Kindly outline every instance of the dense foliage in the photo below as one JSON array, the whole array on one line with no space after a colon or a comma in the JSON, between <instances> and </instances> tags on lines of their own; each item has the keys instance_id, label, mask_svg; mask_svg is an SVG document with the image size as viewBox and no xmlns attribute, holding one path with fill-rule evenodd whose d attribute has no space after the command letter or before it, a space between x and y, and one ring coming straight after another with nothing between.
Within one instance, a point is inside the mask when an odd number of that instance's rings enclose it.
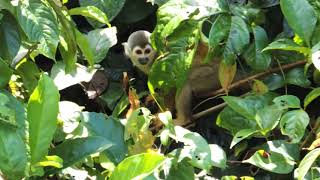
<instances>
[{"instance_id":1,"label":"dense foliage","mask_svg":"<svg viewBox=\"0 0 320 180\"><path fill-rule=\"evenodd\" d=\"M186 179L215 177L221 179L314 179L320 179L319 157L320 153L320 122L319 118L320 74L320 2L311 0L150 0L81 0L77 1L59 0L0 0L0 179L44 178L67 179ZM194 129L174 125L174 114L166 109L165 97L174 89L179 93L185 82L195 57L202 59L205 64L219 59L219 77L212 78L220 81L222 89L210 94L219 102L223 101L216 110L198 119ZM134 83L128 82L123 72L133 72L132 66L123 54L121 45L133 30L146 29L152 32L152 44L160 56L153 65L147 81L139 85L140 75ZM108 89L95 100L88 98L89 91L84 84L91 82L97 71L107 73ZM244 85L241 81L234 85L232 81L238 69L251 75L243 81L249 81L251 89L241 96L235 88ZM151 96L159 110L155 111L143 101ZM205 54L199 54L200 45L209 49ZM162 123L160 127L155 119ZM127 90L128 83L131 88Z\"/></svg>"}]
</instances>

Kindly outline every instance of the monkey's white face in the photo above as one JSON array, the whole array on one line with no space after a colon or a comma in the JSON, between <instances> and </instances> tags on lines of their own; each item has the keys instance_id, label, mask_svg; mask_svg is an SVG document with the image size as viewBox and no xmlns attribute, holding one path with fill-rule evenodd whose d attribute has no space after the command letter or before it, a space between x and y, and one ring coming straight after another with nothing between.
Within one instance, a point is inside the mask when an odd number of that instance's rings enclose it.
<instances>
[{"instance_id":1,"label":"monkey's white face","mask_svg":"<svg viewBox=\"0 0 320 180\"><path fill-rule=\"evenodd\" d=\"M152 47L148 44L143 48L139 46L135 46L132 51L132 55L134 58L135 59L142 65L145 65L149 63L147 62L153 61L153 60L155 56L155 52Z\"/></svg>"}]
</instances>

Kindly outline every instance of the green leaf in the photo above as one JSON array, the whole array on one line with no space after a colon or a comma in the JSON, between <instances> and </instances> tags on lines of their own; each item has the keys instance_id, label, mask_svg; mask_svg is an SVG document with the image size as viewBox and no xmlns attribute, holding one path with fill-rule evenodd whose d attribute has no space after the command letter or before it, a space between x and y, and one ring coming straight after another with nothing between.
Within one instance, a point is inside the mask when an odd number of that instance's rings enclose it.
<instances>
[{"instance_id":1,"label":"green leaf","mask_svg":"<svg viewBox=\"0 0 320 180\"><path fill-rule=\"evenodd\" d=\"M17 54L20 48L21 44L21 38L20 36L18 23L14 17L9 13L4 11L4 15L1 21L0 26L0 35L2 43L0 47L0 57L2 57L9 64L11 64L13 59Z\"/></svg>"},{"instance_id":2,"label":"green leaf","mask_svg":"<svg viewBox=\"0 0 320 180\"><path fill-rule=\"evenodd\" d=\"M320 88L315 88L317 89L314 89L310 92L308 94L305 98L304 101L304 108L305 108L314 100L318 97L320 96Z\"/></svg>"},{"instance_id":3,"label":"green leaf","mask_svg":"<svg viewBox=\"0 0 320 180\"><path fill-rule=\"evenodd\" d=\"M234 16L233 16L231 20L231 26L226 44L223 55L223 58L227 65L228 64L233 64L235 61L236 56L241 54L245 47L245 46L249 44L250 37L249 36L249 31L246 24L240 17Z\"/></svg>"},{"instance_id":4,"label":"green leaf","mask_svg":"<svg viewBox=\"0 0 320 180\"><path fill-rule=\"evenodd\" d=\"M274 50L280 50L291 51L295 51L303 54L308 55L311 53L311 49L306 47L301 46L297 44L293 41L290 39L279 39L271 43L261 51L265 52L263 51Z\"/></svg>"},{"instance_id":5,"label":"green leaf","mask_svg":"<svg viewBox=\"0 0 320 180\"><path fill-rule=\"evenodd\" d=\"M154 153L142 153L144 154L140 154L132 156L131 156L122 161L115 169L110 178L110 180L123 180L138 179L142 179L146 177L156 170L164 163L166 159L163 155Z\"/></svg>"},{"instance_id":6,"label":"green leaf","mask_svg":"<svg viewBox=\"0 0 320 180\"><path fill-rule=\"evenodd\" d=\"M67 15L67 10L63 9L62 9L52 2L51 1L51 6L53 7L57 14L57 16L60 22L60 37L59 35L60 41L59 50L62 58L66 66L65 71L68 73L75 71L77 59L77 54L78 48L77 50L76 33L75 26L70 16Z\"/></svg>"},{"instance_id":7,"label":"green leaf","mask_svg":"<svg viewBox=\"0 0 320 180\"><path fill-rule=\"evenodd\" d=\"M173 164L172 163L168 176L165 178L168 180L174 180L178 179L189 180L194 180L195 178L194 168L192 166L186 159L180 162L174 162L174 160L171 160Z\"/></svg>"},{"instance_id":8,"label":"green leaf","mask_svg":"<svg viewBox=\"0 0 320 180\"><path fill-rule=\"evenodd\" d=\"M111 27L111 26L105 13L103 12L98 8L94 6L84 6L86 7L81 7L73 8L69 10L70 15L80 15L91 18L107 25L109 26L107 27Z\"/></svg>"},{"instance_id":9,"label":"green leaf","mask_svg":"<svg viewBox=\"0 0 320 180\"><path fill-rule=\"evenodd\" d=\"M245 163L249 163L265 170L276 173L281 174L287 174L291 172L293 170L295 162L291 160L285 158L282 154L275 152L268 152L264 150L259 150L257 151L248 159L241 162Z\"/></svg>"},{"instance_id":10,"label":"green leaf","mask_svg":"<svg viewBox=\"0 0 320 180\"><path fill-rule=\"evenodd\" d=\"M36 0L31 0L29 1L24 1L20 2L17 8L17 18L21 27L28 37L30 41L39 43L38 48L39 52L51 59L55 59L55 55L58 43L59 43L59 32L57 19L53 9L40 1Z\"/></svg>"},{"instance_id":11,"label":"green leaf","mask_svg":"<svg viewBox=\"0 0 320 180\"><path fill-rule=\"evenodd\" d=\"M317 20L316 14L315 14L314 10L307 0L281 0L280 3L281 9L288 23L293 30L297 34L304 39L307 44L310 45L311 36L312 36Z\"/></svg>"},{"instance_id":12,"label":"green leaf","mask_svg":"<svg viewBox=\"0 0 320 180\"><path fill-rule=\"evenodd\" d=\"M199 34L198 23L190 22L182 24L179 28L175 29L175 33L170 36L173 40L169 41L168 45L170 50L170 53L154 63L149 74L149 83L155 88L162 88L166 92L169 88L177 87L178 91L183 87L189 71L193 57L197 48L197 43L200 37Z\"/></svg>"},{"instance_id":13,"label":"green leaf","mask_svg":"<svg viewBox=\"0 0 320 180\"><path fill-rule=\"evenodd\" d=\"M88 62L90 66L93 66L95 61L94 53L94 49L91 48L89 39L88 39L86 35L81 33L80 31L76 30L76 40L77 44L79 47L82 53Z\"/></svg>"},{"instance_id":14,"label":"green leaf","mask_svg":"<svg viewBox=\"0 0 320 180\"><path fill-rule=\"evenodd\" d=\"M55 155L57 155L63 159L63 168L66 168L83 159L92 154L96 153L101 152L111 147L113 144L109 141L102 137L98 136L92 136L84 138L69 139L65 141L61 144L55 147L50 153L50 154Z\"/></svg>"},{"instance_id":15,"label":"green leaf","mask_svg":"<svg viewBox=\"0 0 320 180\"><path fill-rule=\"evenodd\" d=\"M82 112L81 111L85 108L80 106L79 106L75 103L68 101L60 101L59 104L59 114L58 116L59 120L63 122L62 130L67 134L72 133L78 126L81 120L82 114Z\"/></svg>"},{"instance_id":16,"label":"green leaf","mask_svg":"<svg viewBox=\"0 0 320 180\"><path fill-rule=\"evenodd\" d=\"M263 82L267 85L269 90L272 91L277 89L283 87L285 83L284 80L283 76L273 73L275 74L270 75L263 80Z\"/></svg>"},{"instance_id":17,"label":"green leaf","mask_svg":"<svg viewBox=\"0 0 320 180\"><path fill-rule=\"evenodd\" d=\"M220 15L219 15L213 24L210 30L209 35L209 47L214 48L219 45L219 43L225 39L228 36L231 25L231 17L227 15L223 14L222 14Z\"/></svg>"},{"instance_id":18,"label":"green leaf","mask_svg":"<svg viewBox=\"0 0 320 180\"><path fill-rule=\"evenodd\" d=\"M254 36L254 44L253 44L245 51L244 56L247 63L252 69L259 71L267 69L270 66L271 62L271 57L269 53L267 52L262 52L263 48L265 48L268 44L268 38L267 34L263 28L259 26L254 26L256 27L252 27L253 32Z\"/></svg>"},{"instance_id":19,"label":"green leaf","mask_svg":"<svg viewBox=\"0 0 320 180\"><path fill-rule=\"evenodd\" d=\"M282 109L296 108L300 108L301 107L300 104L300 99L298 97L291 95L285 95L277 97L272 101L276 104L276 105Z\"/></svg>"},{"instance_id":20,"label":"green leaf","mask_svg":"<svg viewBox=\"0 0 320 180\"><path fill-rule=\"evenodd\" d=\"M82 8L83 7L90 6L94 6L99 9L106 14L106 15L111 22L118 14L121 10L125 3L125 0L116 0L118 1L110 0L89 0L91 1L84 0L80 0L79 2ZM95 24L94 22L93 24ZM91 23L92 25L92 22Z\"/></svg>"},{"instance_id":21,"label":"green leaf","mask_svg":"<svg viewBox=\"0 0 320 180\"><path fill-rule=\"evenodd\" d=\"M284 140L272 140L274 141L269 141L261 146L260 147L264 150L271 153L274 152L275 152L280 154L291 161L298 161L300 158L300 152L299 145L290 143Z\"/></svg>"},{"instance_id":22,"label":"green leaf","mask_svg":"<svg viewBox=\"0 0 320 180\"><path fill-rule=\"evenodd\" d=\"M257 129L257 125L256 121L250 120L242 116L238 113L230 108L231 107L226 107L219 115L216 121L216 123L218 126L226 129L229 130L232 135L235 136L236 133L244 129Z\"/></svg>"},{"instance_id":23,"label":"green leaf","mask_svg":"<svg viewBox=\"0 0 320 180\"><path fill-rule=\"evenodd\" d=\"M257 111L255 118L260 128L260 132L264 135L268 134L267 133L275 128L279 122L280 119L283 112L283 110L278 108L278 106L274 105L270 105L272 106L267 106Z\"/></svg>"},{"instance_id":24,"label":"green leaf","mask_svg":"<svg viewBox=\"0 0 320 180\"><path fill-rule=\"evenodd\" d=\"M16 69L18 73L21 77L23 82L23 86L30 92L32 92L37 85L37 82L41 74L39 69L35 62L26 60L22 60L16 67Z\"/></svg>"},{"instance_id":25,"label":"green leaf","mask_svg":"<svg viewBox=\"0 0 320 180\"><path fill-rule=\"evenodd\" d=\"M320 148L316 148L318 149L315 149L308 153L302 160L299 165L298 170L298 180L303 180L305 176L311 167L313 163L317 160L320 155Z\"/></svg>"},{"instance_id":26,"label":"green leaf","mask_svg":"<svg viewBox=\"0 0 320 180\"><path fill-rule=\"evenodd\" d=\"M0 122L0 169L8 178L13 179L20 179L24 177L26 171L28 158L27 153L27 148L22 138L19 134L17 128L11 125L5 124Z\"/></svg>"},{"instance_id":27,"label":"green leaf","mask_svg":"<svg viewBox=\"0 0 320 180\"><path fill-rule=\"evenodd\" d=\"M83 82L89 82L92 78L96 70L91 70L86 67L79 64L76 64L76 71L68 74L68 73L65 72L65 64L61 62L57 62L52 68L51 71L51 77L54 81L55 84L59 90L61 90L78 83Z\"/></svg>"},{"instance_id":28,"label":"green leaf","mask_svg":"<svg viewBox=\"0 0 320 180\"><path fill-rule=\"evenodd\" d=\"M27 119L29 123L29 142L31 157L31 164L33 165L38 162L44 159L48 152L49 147L57 126L58 105L59 99L59 92L51 79L46 75L42 74L39 80L38 85L33 92L30 97L28 102L27 111Z\"/></svg>"},{"instance_id":29,"label":"green leaf","mask_svg":"<svg viewBox=\"0 0 320 180\"><path fill-rule=\"evenodd\" d=\"M282 134L287 135L290 137L292 143L298 143L303 138L305 131L306 128L309 123L310 120L308 115L305 111L301 110L292 110L294 111L290 111L284 114L280 121L280 125Z\"/></svg>"},{"instance_id":30,"label":"green leaf","mask_svg":"<svg viewBox=\"0 0 320 180\"><path fill-rule=\"evenodd\" d=\"M21 102L9 92L2 90L0 90L0 101L1 99L0 107L1 105L1 104L11 109L15 112L15 123L18 127L18 131L20 136L24 139L28 138L27 137L26 134L27 130L26 115L25 105Z\"/></svg>"},{"instance_id":31,"label":"green leaf","mask_svg":"<svg viewBox=\"0 0 320 180\"><path fill-rule=\"evenodd\" d=\"M157 25L151 36L152 43L157 50L163 50L167 43L166 41L169 36L177 29L181 26L185 26L186 22L196 20L196 25L199 21L198 20L219 12L221 10L219 6L220 5L217 1L199 0L190 2L186 0L177 1L171 0L166 3L159 8L157 12ZM192 28L195 28L198 30L198 26L191 28L190 26L187 26L182 29L184 32L191 32L184 35L190 36L195 29Z\"/></svg>"},{"instance_id":32,"label":"green leaf","mask_svg":"<svg viewBox=\"0 0 320 180\"><path fill-rule=\"evenodd\" d=\"M226 161L224 153L222 149L219 149L219 151L214 153L218 153L216 154L212 154L212 151L217 150L218 147L212 145L210 149L210 147L204 138L197 133L188 130L178 126L175 126L175 132L176 136L172 135L174 139L180 142L184 143L184 145L183 149L171 152L171 154L175 154L175 155L179 156L179 161L181 161L185 158L189 158L190 159L190 163L195 167L209 171L213 165L215 165L222 168L226 167ZM218 156L216 155L219 154Z\"/></svg>"},{"instance_id":33,"label":"green leaf","mask_svg":"<svg viewBox=\"0 0 320 180\"><path fill-rule=\"evenodd\" d=\"M308 78L304 72L304 69L302 68L295 68L286 73L286 77L285 80L287 83L303 87L309 87L311 84L310 80Z\"/></svg>"},{"instance_id":34,"label":"green leaf","mask_svg":"<svg viewBox=\"0 0 320 180\"><path fill-rule=\"evenodd\" d=\"M230 149L241 141L245 139L258 132L259 132L258 130L254 129L243 129L239 131L234 135L234 136L231 143L230 148Z\"/></svg>"},{"instance_id":35,"label":"green leaf","mask_svg":"<svg viewBox=\"0 0 320 180\"><path fill-rule=\"evenodd\" d=\"M0 70L1 68L0 75L0 87L1 89L6 87L8 84L10 80L11 76L13 72L12 68L11 70L7 63L0 58Z\"/></svg>"},{"instance_id":36,"label":"green leaf","mask_svg":"<svg viewBox=\"0 0 320 180\"><path fill-rule=\"evenodd\" d=\"M109 159L114 163L117 164L121 162L125 157L127 153L127 147L124 140L124 128L122 124L118 121L112 117L110 117L106 119L105 115L101 113L87 112L83 112L83 121L84 125L88 130L89 135L94 136L100 136L104 138L110 142L114 144L113 146L102 152L102 153L106 154Z\"/></svg>"},{"instance_id":37,"label":"green leaf","mask_svg":"<svg viewBox=\"0 0 320 180\"><path fill-rule=\"evenodd\" d=\"M212 164L214 167L218 167L224 169L226 168L227 160L226 154L224 150L219 146L215 144L209 144L209 145L211 152L211 158Z\"/></svg>"},{"instance_id":38,"label":"green leaf","mask_svg":"<svg viewBox=\"0 0 320 180\"><path fill-rule=\"evenodd\" d=\"M116 35L117 31L116 27L110 27L112 28L97 29L89 32L87 36L88 40L89 40L90 48L93 49L94 53L94 63L98 63L102 61L105 58L108 51L110 47L114 46L117 42L117 37Z\"/></svg>"}]
</instances>

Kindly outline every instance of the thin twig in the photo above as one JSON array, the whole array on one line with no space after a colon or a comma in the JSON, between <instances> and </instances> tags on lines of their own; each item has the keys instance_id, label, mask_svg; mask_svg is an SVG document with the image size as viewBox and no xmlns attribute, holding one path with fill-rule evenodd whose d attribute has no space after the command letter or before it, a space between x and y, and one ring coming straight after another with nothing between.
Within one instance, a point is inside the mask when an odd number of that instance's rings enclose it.
<instances>
[{"instance_id":1,"label":"thin twig","mask_svg":"<svg viewBox=\"0 0 320 180\"><path fill-rule=\"evenodd\" d=\"M241 80L234 83L229 86L229 90L231 90L237 88L241 86L249 81L253 81L252 80L261 78L271 74L274 73L281 71L281 68L284 72L284 70L288 70L298 66L304 65L307 62L304 60L300 61L299 61L289 64L283 65L282 68L279 67L267 70L263 72L253 75ZM224 93L224 89L222 88L215 91L207 93L205 93L200 97L207 97L216 96L216 95Z\"/></svg>"},{"instance_id":2,"label":"thin twig","mask_svg":"<svg viewBox=\"0 0 320 180\"><path fill-rule=\"evenodd\" d=\"M261 78L271 74L274 73L281 71L288 70L298 66L304 65L306 62L304 59L303 61L299 61L289 64L283 65L282 68L279 67L271 69L261 73L256 74L247 78L241 80L237 82L230 85L229 90L237 88L246 83L255 79ZM197 113L192 116L193 119L198 119L202 117L212 113L216 111L221 109L227 105L224 103L218 105L205 110L201 112ZM206 94L206 97L214 96L224 93L224 89L222 88L220 89L210 93Z\"/></svg>"}]
</instances>

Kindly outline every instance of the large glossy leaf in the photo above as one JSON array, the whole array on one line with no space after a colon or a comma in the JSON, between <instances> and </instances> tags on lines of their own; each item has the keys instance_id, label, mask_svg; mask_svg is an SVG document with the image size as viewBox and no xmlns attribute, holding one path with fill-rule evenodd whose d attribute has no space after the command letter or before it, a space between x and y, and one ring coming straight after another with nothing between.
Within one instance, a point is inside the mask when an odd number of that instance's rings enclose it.
<instances>
[{"instance_id":1,"label":"large glossy leaf","mask_svg":"<svg viewBox=\"0 0 320 180\"><path fill-rule=\"evenodd\" d=\"M282 155L287 159L291 160L292 161L298 161L300 158L300 152L299 145L297 144L290 143L284 140L272 140L274 141L269 141L261 146L259 147L268 152L276 152Z\"/></svg>"},{"instance_id":2,"label":"large glossy leaf","mask_svg":"<svg viewBox=\"0 0 320 180\"><path fill-rule=\"evenodd\" d=\"M298 97L291 95L285 95L277 97L273 100L273 101L276 105L282 109L296 108L300 108L301 107L300 103L300 99Z\"/></svg>"},{"instance_id":3,"label":"large glossy leaf","mask_svg":"<svg viewBox=\"0 0 320 180\"><path fill-rule=\"evenodd\" d=\"M0 70L1 68L0 75L0 88L2 88L6 87L10 79L13 72L12 68L11 70L8 64L0 58Z\"/></svg>"},{"instance_id":4,"label":"large glossy leaf","mask_svg":"<svg viewBox=\"0 0 320 180\"><path fill-rule=\"evenodd\" d=\"M42 2L37 0L32 0L28 1L22 1L17 8L17 18L21 27L28 37L30 41L40 43L38 46L38 50L44 55L52 59L55 59L55 54L59 40L59 32L57 19L53 9Z\"/></svg>"},{"instance_id":5,"label":"large glossy leaf","mask_svg":"<svg viewBox=\"0 0 320 180\"><path fill-rule=\"evenodd\" d=\"M260 132L264 135L268 134L267 133L275 128L279 122L280 119L283 112L283 110L279 108L279 107L275 105L270 105L272 106L267 106L257 111L255 118L260 128Z\"/></svg>"},{"instance_id":6,"label":"large glossy leaf","mask_svg":"<svg viewBox=\"0 0 320 180\"><path fill-rule=\"evenodd\" d=\"M307 76L304 72L304 69L302 68L295 68L286 73L286 77L285 80L287 83L303 87L308 87L312 84L311 83Z\"/></svg>"},{"instance_id":7,"label":"large glossy leaf","mask_svg":"<svg viewBox=\"0 0 320 180\"><path fill-rule=\"evenodd\" d=\"M125 1L126 0L116 0L118 1L110 0L89 0L91 1L83 0L79 0L80 4L82 7L89 6L94 6L98 8L105 13L110 21L114 19L118 14L121 10L124 5Z\"/></svg>"},{"instance_id":8,"label":"large glossy leaf","mask_svg":"<svg viewBox=\"0 0 320 180\"><path fill-rule=\"evenodd\" d=\"M237 16L233 16L231 22L231 26L226 44L224 51L223 56L224 61L228 64L232 64L235 62L236 56L241 54L246 45L248 45L250 39L249 35L249 31L246 24L241 18Z\"/></svg>"},{"instance_id":9,"label":"large glossy leaf","mask_svg":"<svg viewBox=\"0 0 320 180\"><path fill-rule=\"evenodd\" d=\"M68 101L60 101L59 104L59 114L58 116L59 120L63 122L62 130L67 134L72 133L78 126L81 120L82 115L81 111L85 108L80 106L75 103Z\"/></svg>"},{"instance_id":10,"label":"large glossy leaf","mask_svg":"<svg viewBox=\"0 0 320 180\"><path fill-rule=\"evenodd\" d=\"M290 26L294 31L296 33L305 40L307 44L310 44L310 40L314 30L317 20L316 14L315 14L314 10L307 0L282 0L280 1L281 9L284 15Z\"/></svg>"},{"instance_id":11,"label":"large glossy leaf","mask_svg":"<svg viewBox=\"0 0 320 180\"><path fill-rule=\"evenodd\" d=\"M114 46L117 42L117 37L116 35L117 31L116 27L113 27L111 28L97 29L89 32L87 36L91 49L93 49L94 53L94 62L97 63L101 62L106 56L107 53L110 47Z\"/></svg>"},{"instance_id":12,"label":"large glossy leaf","mask_svg":"<svg viewBox=\"0 0 320 180\"><path fill-rule=\"evenodd\" d=\"M291 160L288 159L281 154L277 152L269 151L270 152L261 149L261 150L256 151L249 159L243 161L243 163L249 163L265 170L276 173L281 174L287 174L291 172L293 170L295 162Z\"/></svg>"},{"instance_id":13,"label":"large glossy leaf","mask_svg":"<svg viewBox=\"0 0 320 180\"><path fill-rule=\"evenodd\" d=\"M58 106L59 98L59 94L58 90L51 79L46 75L42 74L39 81L37 86L31 95L28 102L27 111L27 119L29 123L29 142L31 157L31 164L33 165L43 159L47 155L50 144L56 129L57 124Z\"/></svg>"},{"instance_id":14,"label":"large glossy leaf","mask_svg":"<svg viewBox=\"0 0 320 180\"><path fill-rule=\"evenodd\" d=\"M107 155L107 156L110 160L116 164L120 163L125 157L127 153L127 147L124 140L124 128L122 124L114 118L110 117L106 119L105 115L100 113L88 112L83 112L83 118L84 126L88 129L89 135L96 136L100 136L106 139L115 145L102 152Z\"/></svg>"},{"instance_id":15,"label":"large glossy leaf","mask_svg":"<svg viewBox=\"0 0 320 180\"><path fill-rule=\"evenodd\" d=\"M197 133L188 130L178 126L175 126L175 131L176 135L174 139L185 144L182 150L176 150L171 153L179 156L178 161L182 161L185 157L190 159L190 163L195 167L196 167L209 171L213 165L223 168L227 167L226 166L226 162L225 155L223 150L217 146L213 145L210 147L204 138ZM218 151L216 152L213 151Z\"/></svg>"},{"instance_id":16,"label":"large glossy leaf","mask_svg":"<svg viewBox=\"0 0 320 180\"><path fill-rule=\"evenodd\" d=\"M280 125L282 134L287 135L290 137L292 143L296 143L300 142L300 141L304 135L305 131L306 128L309 123L310 120L308 115L305 111L301 110L292 110L294 111L290 111L284 114L280 121Z\"/></svg>"},{"instance_id":17,"label":"large glossy leaf","mask_svg":"<svg viewBox=\"0 0 320 180\"><path fill-rule=\"evenodd\" d=\"M293 41L290 39L279 39L271 43L261 51L274 50L279 50L294 51L307 55L311 53L311 49L310 49L306 47L301 46L297 44Z\"/></svg>"},{"instance_id":18,"label":"large glossy leaf","mask_svg":"<svg viewBox=\"0 0 320 180\"><path fill-rule=\"evenodd\" d=\"M158 9L157 16L157 25L151 37L154 45L158 49L162 50L166 43L165 41L169 35L170 35L181 25L183 25L183 22L187 20L198 20L205 17L209 16L215 13L219 12L219 3L216 1L202 0L193 1L183 0L175 1L177 0L170 0ZM189 26L185 28L190 28Z\"/></svg>"},{"instance_id":19,"label":"large glossy leaf","mask_svg":"<svg viewBox=\"0 0 320 180\"><path fill-rule=\"evenodd\" d=\"M19 134L17 130L17 127L7 124L0 122L0 169L4 174L6 176L11 179L20 179L25 176L25 172L27 165L28 158L27 155L27 148L22 138Z\"/></svg>"},{"instance_id":20,"label":"large glossy leaf","mask_svg":"<svg viewBox=\"0 0 320 180\"><path fill-rule=\"evenodd\" d=\"M154 89L159 88L163 88L165 91L173 87L178 87L178 89L182 88L186 79L188 71L191 66L192 59L196 50L196 43L199 39L198 23L190 23L192 24L185 23L185 24L174 30L176 34L171 36L174 40L170 41L168 45L170 50L170 54L161 58L161 60L154 63L151 70L149 74L149 85L152 85Z\"/></svg>"},{"instance_id":21,"label":"large glossy leaf","mask_svg":"<svg viewBox=\"0 0 320 180\"><path fill-rule=\"evenodd\" d=\"M21 38L20 36L18 23L13 16L9 13L3 12L4 16L2 18L0 25L0 31L1 43L2 43L0 47L0 57L1 57L8 62L7 63L11 64L12 61L17 54L19 50L21 43Z\"/></svg>"},{"instance_id":22,"label":"large glossy leaf","mask_svg":"<svg viewBox=\"0 0 320 180\"><path fill-rule=\"evenodd\" d=\"M258 96L259 95L255 96L255 95L244 97L246 98L242 98L231 96L227 96L223 97L224 101L235 111L249 120L253 120L255 119L255 115L258 110L271 103L272 100L275 94L269 93L264 95Z\"/></svg>"},{"instance_id":23,"label":"large glossy leaf","mask_svg":"<svg viewBox=\"0 0 320 180\"><path fill-rule=\"evenodd\" d=\"M252 28L254 36L254 44L251 45L244 54L245 59L247 63L252 69L257 70L264 70L268 68L270 66L271 62L271 57L269 53L267 52L261 52L268 44L268 38L266 33L264 29L259 26L256 26Z\"/></svg>"},{"instance_id":24,"label":"large glossy leaf","mask_svg":"<svg viewBox=\"0 0 320 180\"><path fill-rule=\"evenodd\" d=\"M125 180L138 179L142 179L150 174L154 171L158 169L164 162L166 158L163 155L155 153L142 153L144 154L140 154L132 156L131 156L122 161L115 169L110 178L110 180Z\"/></svg>"},{"instance_id":25,"label":"large glossy leaf","mask_svg":"<svg viewBox=\"0 0 320 180\"><path fill-rule=\"evenodd\" d=\"M231 107L226 107L219 115L216 121L216 123L218 126L226 129L229 130L232 135L235 136L236 133L244 129L257 129L257 125L256 121L250 120L242 116L238 113L230 108Z\"/></svg>"},{"instance_id":26,"label":"large glossy leaf","mask_svg":"<svg viewBox=\"0 0 320 180\"><path fill-rule=\"evenodd\" d=\"M304 108L305 108L314 100L320 96L320 88L315 88L317 89L314 89L310 92L308 94L305 98L304 101Z\"/></svg>"},{"instance_id":27,"label":"large glossy leaf","mask_svg":"<svg viewBox=\"0 0 320 180\"><path fill-rule=\"evenodd\" d=\"M89 82L92 78L96 70L91 70L88 68L79 64L76 64L76 71L68 74L65 71L65 64L61 62L57 62L52 68L51 71L51 78L53 78L55 84L58 88L60 90L81 82Z\"/></svg>"},{"instance_id":28,"label":"large glossy leaf","mask_svg":"<svg viewBox=\"0 0 320 180\"><path fill-rule=\"evenodd\" d=\"M315 149L307 154L302 160L299 165L298 170L298 180L303 180L305 176L311 167L312 165L320 155L320 148L316 148L318 149Z\"/></svg>"},{"instance_id":29,"label":"large glossy leaf","mask_svg":"<svg viewBox=\"0 0 320 180\"><path fill-rule=\"evenodd\" d=\"M65 141L61 144L55 147L50 153L50 154L60 156L63 160L63 168L64 168L68 167L92 154L100 152L109 148L113 145L111 142L102 137L98 136L89 136L91 137L82 138L70 139Z\"/></svg>"},{"instance_id":30,"label":"large glossy leaf","mask_svg":"<svg viewBox=\"0 0 320 180\"><path fill-rule=\"evenodd\" d=\"M223 40L228 36L231 24L231 17L227 15L223 14L219 15L213 24L210 30L209 35L209 46L212 48L214 48L219 45L219 43Z\"/></svg>"},{"instance_id":31,"label":"large glossy leaf","mask_svg":"<svg viewBox=\"0 0 320 180\"><path fill-rule=\"evenodd\" d=\"M174 162L174 159L172 162L173 164L170 169L168 176L165 178L168 180L174 180L178 179L189 180L194 180L195 178L194 168L190 164L186 159L180 162Z\"/></svg>"},{"instance_id":32,"label":"large glossy leaf","mask_svg":"<svg viewBox=\"0 0 320 180\"><path fill-rule=\"evenodd\" d=\"M111 26L106 15L98 8L94 6L87 6L83 7L79 7L75 8L69 10L70 15L80 15L91 18L100 22L106 24L110 27Z\"/></svg>"}]
</instances>

